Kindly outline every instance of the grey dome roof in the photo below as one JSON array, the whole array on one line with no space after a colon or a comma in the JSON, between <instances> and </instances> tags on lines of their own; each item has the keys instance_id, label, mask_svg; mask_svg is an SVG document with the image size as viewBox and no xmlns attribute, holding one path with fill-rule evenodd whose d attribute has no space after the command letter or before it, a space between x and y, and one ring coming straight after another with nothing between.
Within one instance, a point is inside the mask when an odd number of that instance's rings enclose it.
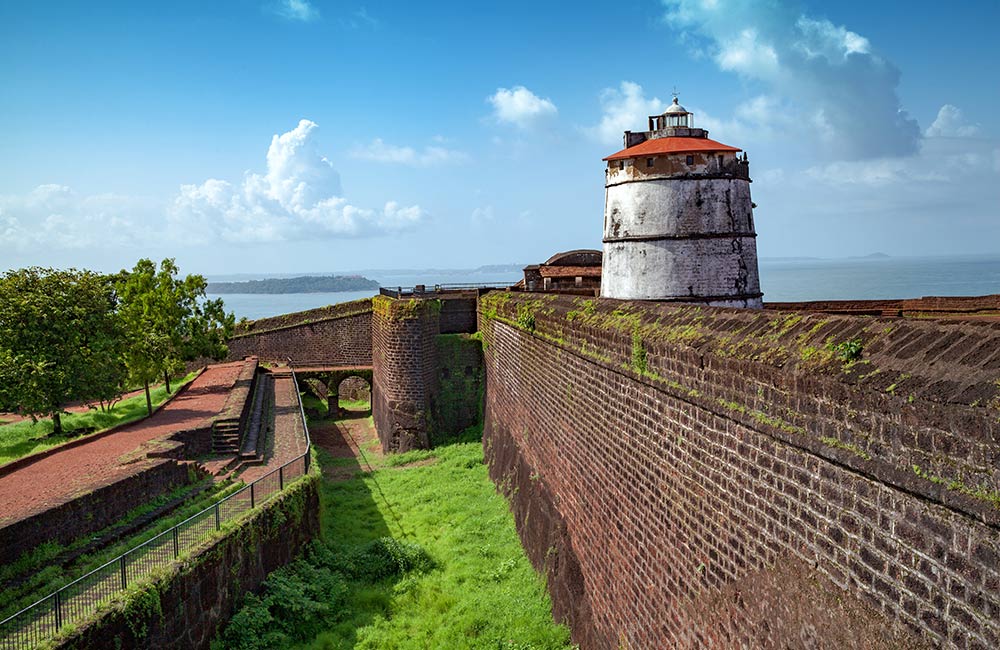
<instances>
[{"instance_id":1,"label":"grey dome roof","mask_svg":"<svg viewBox=\"0 0 1000 650\"><path fill-rule=\"evenodd\" d=\"M664 112L664 114L687 114L689 113L683 106L679 105L677 97L674 97L673 102Z\"/></svg>"}]
</instances>

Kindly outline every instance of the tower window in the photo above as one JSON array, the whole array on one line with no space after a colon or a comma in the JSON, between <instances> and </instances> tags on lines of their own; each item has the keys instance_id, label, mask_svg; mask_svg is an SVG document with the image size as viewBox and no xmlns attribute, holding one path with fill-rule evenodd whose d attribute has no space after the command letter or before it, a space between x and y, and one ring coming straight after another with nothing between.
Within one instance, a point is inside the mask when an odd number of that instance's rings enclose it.
<instances>
[{"instance_id":1,"label":"tower window","mask_svg":"<svg viewBox=\"0 0 1000 650\"><path fill-rule=\"evenodd\" d=\"M649 167L653 167L654 165L654 158L647 158L646 161L646 166Z\"/></svg>"},{"instance_id":2,"label":"tower window","mask_svg":"<svg viewBox=\"0 0 1000 650\"><path fill-rule=\"evenodd\" d=\"M686 156L686 162L689 166L694 164L694 157L693 155L690 155Z\"/></svg>"},{"instance_id":3,"label":"tower window","mask_svg":"<svg viewBox=\"0 0 1000 650\"><path fill-rule=\"evenodd\" d=\"M622 159L619 163L619 168L622 170L626 169L625 168L625 161L623 160Z\"/></svg>"}]
</instances>

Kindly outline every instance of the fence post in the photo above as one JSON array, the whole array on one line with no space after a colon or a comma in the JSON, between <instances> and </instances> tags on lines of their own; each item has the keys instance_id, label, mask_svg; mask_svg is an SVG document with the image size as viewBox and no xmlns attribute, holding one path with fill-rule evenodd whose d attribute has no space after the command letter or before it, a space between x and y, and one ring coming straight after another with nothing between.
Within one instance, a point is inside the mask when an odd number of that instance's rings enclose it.
<instances>
[{"instance_id":1,"label":"fence post","mask_svg":"<svg viewBox=\"0 0 1000 650\"><path fill-rule=\"evenodd\" d=\"M216 531L222 530L221 528L220 505L218 501L214 507L215 513Z\"/></svg>"},{"instance_id":2,"label":"fence post","mask_svg":"<svg viewBox=\"0 0 1000 650\"><path fill-rule=\"evenodd\" d=\"M283 490L284 489L283 468L285 466L281 466L280 468L279 466L279 490Z\"/></svg>"},{"instance_id":3,"label":"fence post","mask_svg":"<svg viewBox=\"0 0 1000 650\"><path fill-rule=\"evenodd\" d=\"M251 509L255 508L255 496L254 487L255 483L251 483L249 487L250 487L251 507Z\"/></svg>"},{"instance_id":4,"label":"fence post","mask_svg":"<svg viewBox=\"0 0 1000 650\"><path fill-rule=\"evenodd\" d=\"M124 553L120 558L119 562L120 566L120 579L121 577L122 590L127 589L127 575L125 559Z\"/></svg>"},{"instance_id":5,"label":"fence post","mask_svg":"<svg viewBox=\"0 0 1000 650\"><path fill-rule=\"evenodd\" d=\"M179 555L179 537L178 528L176 525L173 529L173 536L174 558L176 559Z\"/></svg>"},{"instance_id":6,"label":"fence post","mask_svg":"<svg viewBox=\"0 0 1000 650\"><path fill-rule=\"evenodd\" d=\"M63 621L61 609L62 605L62 600L61 595L62 591L61 589L56 591L54 595L55 603L55 608L56 630L58 631L62 626Z\"/></svg>"}]
</instances>

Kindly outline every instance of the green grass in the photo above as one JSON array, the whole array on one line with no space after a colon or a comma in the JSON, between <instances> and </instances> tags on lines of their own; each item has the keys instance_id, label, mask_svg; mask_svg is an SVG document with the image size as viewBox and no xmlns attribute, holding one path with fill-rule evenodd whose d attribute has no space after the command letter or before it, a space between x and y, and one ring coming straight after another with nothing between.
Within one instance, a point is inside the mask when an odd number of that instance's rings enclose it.
<instances>
[{"instance_id":1,"label":"green grass","mask_svg":"<svg viewBox=\"0 0 1000 650\"><path fill-rule=\"evenodd\" d=\"M146 417L147 413L145 395L141 394L119 402L108 413L98 410L91 410L85 413L72 413L61 417L65 436L52 436L53 426L50 419L33 422L29 420L0 426L0 466L29 454L40 452L79 437L71 434L74 430L92 428L97 432ZM167 395L164 387L161 385L151 389L151 397L154 409L166 400ZM173 394L195 378L194 372L172 383Z\"/></svg>"},{"instance_id":2,"label":"green grass","mask_svg":"<svg viewBox=\"0 0 1000 650\"><path fill-rule=\"evenodd\" d=\"M379 463L376 470L342 482L321 482L322 541L316 543L303 559L270 575L262 596L247 596L247 603L213 647L218 648L292 647L311 650L358 649L402 650L427 648L513 650L570 649L568 629L552 622L551 605L541 577L534 571L521 548L506 500L496 492L484 466L480 430L472 430L456 442L429 452L414 452ZM320 451L319 458L322 466L343 464ZM434 462L417 465L404 463L430 459Z\"/></svg>"},{"instance_id":3,"label":"green grass","mask_svg":"<svg viewBox=\"0 0 1000 650\"><path fill-rule=\"evenodd\" d=\"M54 543L46 543L20 557L17 561L0 568L0 582L31 573L30 577L18 586L0 592L0 620L14 613L109 561L124 552L154 537L242 487L242 480L234 483L225 482L212 485L167 515L159 518L141 530L97 551L80 556L66 566L58 566L52 562L65 551L82 546L113 528L133 520L173 499L193 492L197 488L211 482L209 477L195 484L186 485L132 510L109 528L87 536L65 546Z\"/></svg>"},{"instance_id":4,"label":"green grass","mask_svg":"<svg viewBox=\"0 0 1000 650\"><path fill-rule=\"evenodd\" d=\"M351 400L343 398L339 398L339 406L344 409L355 411L366 411L371 410L371 404L369 400Z\"/></svg>"}]
</instances>

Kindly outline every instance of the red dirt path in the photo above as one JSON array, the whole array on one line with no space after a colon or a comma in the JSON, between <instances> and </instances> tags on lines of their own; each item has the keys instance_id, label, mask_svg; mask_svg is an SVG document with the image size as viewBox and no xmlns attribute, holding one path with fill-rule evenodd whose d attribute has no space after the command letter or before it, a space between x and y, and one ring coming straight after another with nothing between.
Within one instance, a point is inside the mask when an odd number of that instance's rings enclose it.
<instances>
[{"instance_id":1,"label":"red dirt path","mask_svg":"<svg viewBox=\"0 0 1000 650\"><path fill-rule=\"evenodd\" d=\"M194 428L215 417L222 409L230 389L236 380L243 365L242 361L211 366L183 391L150 418L123 427L115 433L82 445L60 451L0 477L0 525L26 517L133 474L158 461L146 460L143 453L129 454L138 451L141 445L185 429Z\"/></svg>"}]
</instances>

